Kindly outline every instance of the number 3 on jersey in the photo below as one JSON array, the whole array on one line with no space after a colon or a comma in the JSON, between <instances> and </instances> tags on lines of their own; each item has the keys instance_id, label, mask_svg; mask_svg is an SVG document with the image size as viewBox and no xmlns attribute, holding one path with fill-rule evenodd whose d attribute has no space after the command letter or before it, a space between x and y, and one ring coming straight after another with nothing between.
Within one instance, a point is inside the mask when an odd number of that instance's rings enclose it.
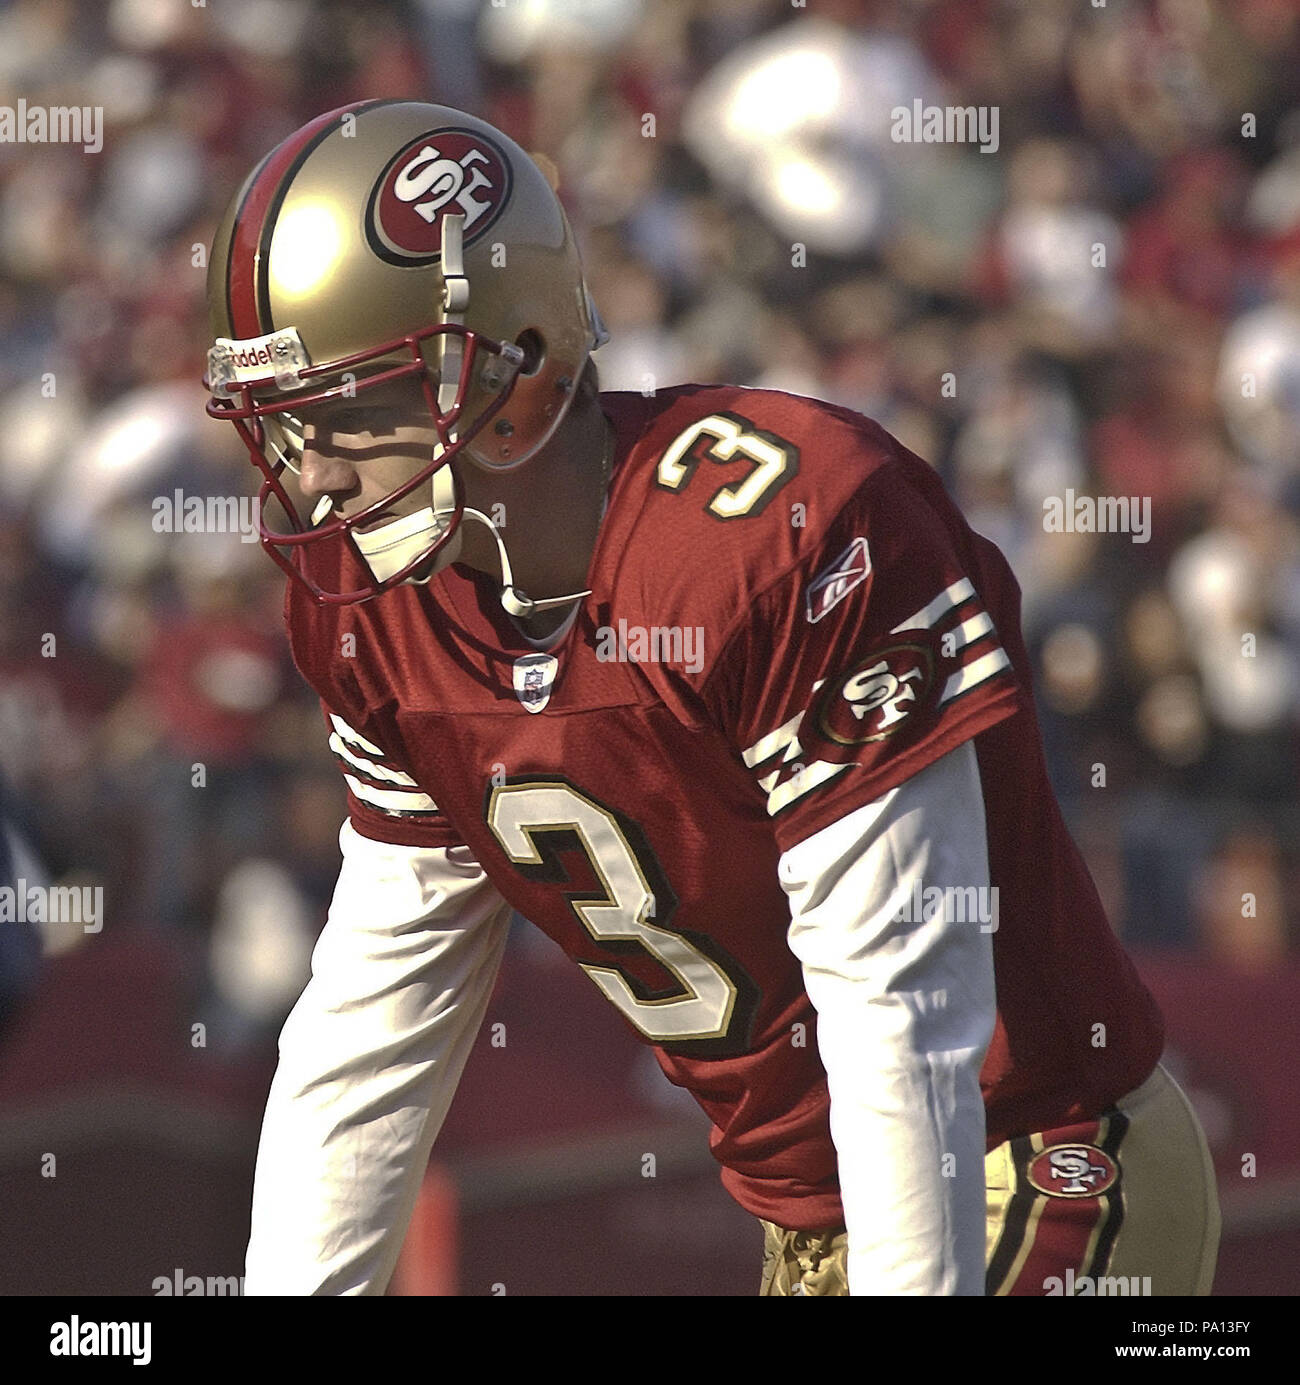
<instances>
[{"instance_id":1,"label":"number 3 on jersey","mask_svg":"<svg viewBox=\"0 0 1300 1385\"><path fill-rule=\"evenodd\" d=\"M793 444L769 432L755 428L750 421L737 414L721 412L696 421L676 437L659 460L656 476L658 486L676 493L688 483L703 458L724 465L740 457L755 464L753 472L739 481L722 486L709 500L706 509L717 518L727 520L760 514L779 489L798 472L799 450ZM700 447L701 439L711 439L707 446Z\"/></svg>"},{"instance_id":2,"label":"number 3 on jersey","mask_svg":"<svg viewBox=\"0 0 1300 1385\"><path fill-rule=\"evenodd\" d=\"M692 1054L721 1056L744 1038L754 1007L753 983L731 962L735 976L693 942L667 926L677 901L647 844L628 840L638 830L621 822L616 814L564 781L536 779L493 787L487 805L487 823L515 867L532 881L568 883L557 852L574 841L588 860L599 887L596 891L567 891L568 905L581 926L602 950L628 957L647 952L677 983L656 991L612 960L609 965L579 963L602 992L649 1041L667 1046L687 1043Z\"/></svg>"}]
</instances>

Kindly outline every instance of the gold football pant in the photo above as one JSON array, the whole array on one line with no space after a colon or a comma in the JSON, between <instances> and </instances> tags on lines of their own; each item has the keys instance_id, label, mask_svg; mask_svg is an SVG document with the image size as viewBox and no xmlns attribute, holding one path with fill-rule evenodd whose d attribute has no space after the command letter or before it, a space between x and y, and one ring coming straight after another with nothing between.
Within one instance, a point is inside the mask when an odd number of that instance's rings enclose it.
<instances>
[{"instance_id":1,"label":"gold football pant","mask_svg":"<svg viewBox=\"0 0 1300 1385\"><path fill-rule=\"evenodd\" d=\"M1202 1129L1185 1095L1160 1064L1149 1078L1098 1119L1003 1142L986 1156L986 1292L991 1295L1062 1296L1203 1296L1210 1292L1218 1251L1220 1220L1215 1175ZM842 1228L818 1232L791 1232L763 1220L765 1238L761 1295L847 1295L847 1234Z\"/></svg>"}]
</instances>

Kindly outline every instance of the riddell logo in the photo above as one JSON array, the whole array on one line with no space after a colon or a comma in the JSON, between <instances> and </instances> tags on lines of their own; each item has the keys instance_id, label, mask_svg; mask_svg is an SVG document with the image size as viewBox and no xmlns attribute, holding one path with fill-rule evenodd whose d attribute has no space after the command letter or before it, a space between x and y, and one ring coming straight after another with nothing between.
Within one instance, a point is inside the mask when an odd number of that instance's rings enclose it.
<instances>
[{"instance_id":1,"label":"riddell logo","mask_svg":"<svg viewBox=\"0 0 1300 1385\"><path fill-rule=\"evenodd\" d=\"M428 263L438 260L441 250L442 218L456 212L464 216L463 243L467 246L489 229L506 205L510 190L510 167L501 149L486 137L469 131L456 129L431 132L409 143L391 162L372 193L366 216L367 236L373 249L383 258L396 264Z\"/></svg>"},{"instance_id":2,"label":"riddell logo","mask_svg":"<svg viewBox=\"0 0 1300 1385\"><path fill-rule=\"evenodd\" d=\"M257 365L272 365L275 359L272 354L266 347L249 348L233 352L230 358L231 364L239 368L247 368Z\"/></svg>"}]
</instances>

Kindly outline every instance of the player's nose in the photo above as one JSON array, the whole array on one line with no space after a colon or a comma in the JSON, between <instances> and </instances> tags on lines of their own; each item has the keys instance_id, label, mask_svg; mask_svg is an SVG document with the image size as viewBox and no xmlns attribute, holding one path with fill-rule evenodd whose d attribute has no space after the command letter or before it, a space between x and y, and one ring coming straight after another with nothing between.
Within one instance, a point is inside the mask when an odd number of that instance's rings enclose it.
<instances>
[{"instance_id":1,"label":"player's nose","mask_svg":"<svg viewBox=\"0 0 1300 1385\"><path fill-rule=\"evenodd\" d=\"M303 453L300 469L300 486L303 493L309 500L316 500L324 496L350 491L357 485L358 477L355 467L344 458L317 450L310 432L304 442Z\"/></svg>"}]
</instances>

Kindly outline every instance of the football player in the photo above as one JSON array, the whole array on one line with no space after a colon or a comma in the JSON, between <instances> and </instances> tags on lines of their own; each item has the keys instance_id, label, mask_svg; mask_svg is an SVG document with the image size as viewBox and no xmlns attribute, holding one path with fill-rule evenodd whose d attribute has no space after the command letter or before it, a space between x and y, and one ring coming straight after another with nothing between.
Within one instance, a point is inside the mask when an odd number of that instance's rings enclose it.
<instances>
[{"instance_id":1,"label":"football player","mask_svg":"<svg viewBox=\"0 0 1300 1385\"><path fill-rule=\"evenodd\" d=\"M322 701L325 730L348 789L341 872L307 985L284 1027L256 1165L248 1293L381 1294L389 1281L428 1158L485 1011L513 908L557 941L713 1121L711 1145L728 1192L765 1225L764 1294L1050 1294L1125 1275L1158 1294L1208 1293L1219 1239L1214 1175L1194 1112L1163 1068L1161 1017L1116 940L1048 785L1011 571L995 546L969 529L932 470L873 422L846 409L770 390L694 385L641 394L599 392L590 353L605 338L553 180L505 135L468 113L410 101L369 101L319 116L268 154L243 185L217 231L210 262L209 411L238 427L262 476L262 544L287 575L285 617L295 663Z\"/></svg>"}]
</instances>

